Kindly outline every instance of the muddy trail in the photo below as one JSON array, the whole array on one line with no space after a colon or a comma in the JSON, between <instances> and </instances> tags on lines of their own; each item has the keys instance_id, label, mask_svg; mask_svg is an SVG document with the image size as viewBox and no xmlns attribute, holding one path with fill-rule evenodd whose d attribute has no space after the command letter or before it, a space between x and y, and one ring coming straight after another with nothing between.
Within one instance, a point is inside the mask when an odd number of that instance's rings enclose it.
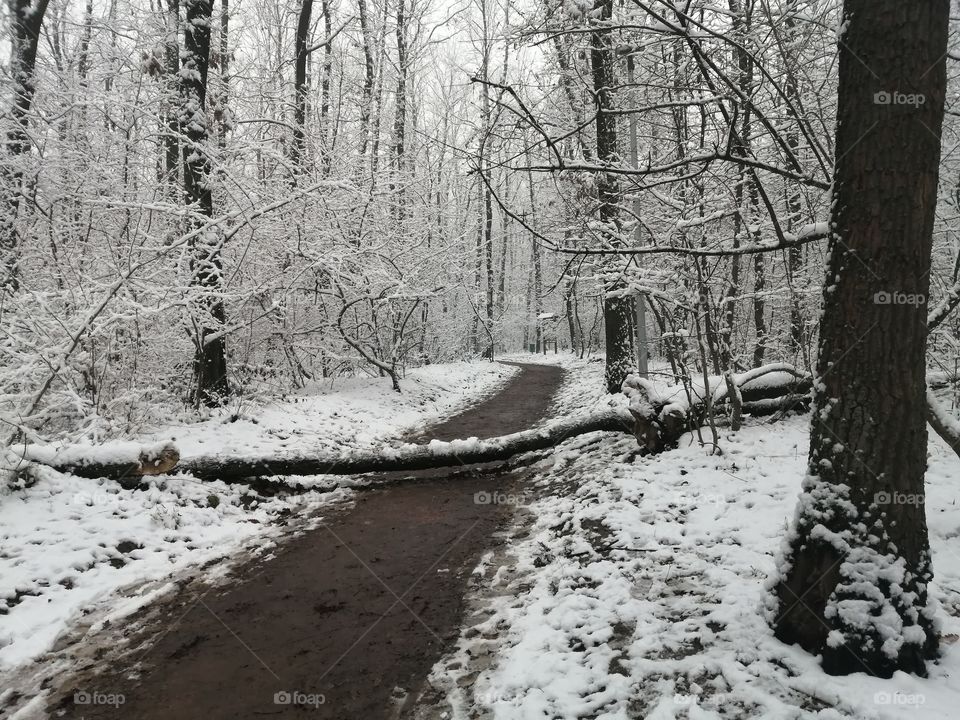
<instances>
[{"instance_id":1,"label":"muddy trail","mask_svg":"<svg viewBox=\"0 0 960 720\"><path fill-rule=\"evenodd\" d=\"M240 566L227 586L187 586L131 634L128 651L99 674L85 673L64 683L62 700L51 702L52 716L104 720L210 720L265 717L364 720L398 718L409 708L434 663L458 634L467 579L497 530L510 522L511 505L489 499L517 491L518 476L494 467L470 473L454 468L413 473L414 479L359 493L354 504L326 514L324 523L281 545L270 559ZM544 418L564 372L553 366L526 365L498 394L417 436L419 440L496 436L530 428Z\"/></svg>"}]
</instances>

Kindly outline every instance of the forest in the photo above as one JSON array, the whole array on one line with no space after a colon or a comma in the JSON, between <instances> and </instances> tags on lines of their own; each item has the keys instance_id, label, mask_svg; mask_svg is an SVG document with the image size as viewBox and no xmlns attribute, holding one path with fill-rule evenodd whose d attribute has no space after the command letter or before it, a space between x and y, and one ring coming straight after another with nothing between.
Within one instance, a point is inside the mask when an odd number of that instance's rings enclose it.
<instances>
[{"instance_id":1,"label":"forest","mask_svg":"<svg viewBox=\"0 0 960 720\"><path fill-rule=\"evenodd\" d=\"M960 5L948 0L7 0L0 21L0 447L0 718L251 718L265 715L376 720L578 718L953 718L960 698L960 506Z\"/></svg>"}]
</instances>

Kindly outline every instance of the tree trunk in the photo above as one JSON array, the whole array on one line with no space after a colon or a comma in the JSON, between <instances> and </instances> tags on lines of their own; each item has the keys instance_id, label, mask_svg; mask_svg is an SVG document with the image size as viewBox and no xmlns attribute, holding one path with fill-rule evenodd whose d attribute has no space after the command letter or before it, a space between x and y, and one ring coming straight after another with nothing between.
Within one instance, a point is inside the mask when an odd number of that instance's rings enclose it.
<instances>
[{"instance_id":1,"label":"tree trunk","mask_svg":"<svg viewBox=\"0 0 960 720\"><path fill-rule=\"evenodd\" d=\"M229 108L230 90L230 57L229 34L229 21L230 13L229 0L221 0L220 17L220 26L218 56L221 83L215 110L215 116L217 132L217 143L221 154L226 148L228 131L231 125Z\"/></svg>"},{"instance_id":2,"label":"tree trunk","mask_svg":"<svg viewBox=\"0 0 960 720\"><path fill-rule=\"evenodd\" d=\"M796 17L798 0L787 0L785 8L786 48L787 53L784 58L786 79L785 84L785 94L788 102L787 115L793 122L787 132L785 140L793 155L799 155L800 148L799 133L795 125L801 121L794 109L799 99L796 63L799 59L792 54L799 53L799 42ZM789 249L787 267L791 293L790 334L793 352L797 358L806 354L806 344L804 322L800 296L797 291L797 282L803 267L802 249L798 246ZM796 233L802 222L802 198L800 184L792 183L787 190L787 208L788 212L787 227L790 232Z\"/></svg>"},{"instance_id":3,"label":"tree trunk","mask_svg":"<svg viewBox=\"0 0 960 720\"><path fill-rule=\"evenodd\" d=\"M209 223L213 216L212 167L208 151L209 133L206 111L213 0L187 0L185 7L184 46L182 56L180 126L185 142L183 157L185 200L192 209L191 222L195 230ZM228 392L225 341L222 331L226 318L222 294L221 232L209 227L191 242L192 287L201 295L194 363L195 386L194 399L197 404L220 405Z\"/></svg>"},{"instance_id":4,"label":"tree trunk","mask_svg":"<svg viewBox=\"0 0 960 720\"><path fill-rule=\"evenodd\" d=\"M333 62L333 31L331 10L329 0L322 0L321 7L324 23L325 41L323 49L324 53L323 67L321 77L320 132L321 137L324 143L324 153L322 161L325 176L330 169L332 145L331 138L333 134L330 127L331 93Z\"/></svg>"},{"instance_id":5,"label":"tree trunk","mask_svg":"<svg viewBox=\"0 0 960 720\"><path fill-rule=\"evenodd\" d=\"M369 145L371 107L373 96L375 68L373 49L373 44L367 11L366 0L358 0L359 20L364 52L364 80L360 113L360 149L361 167Z\"/></svg>"},{"instance_id":6,"label":"tree trunk","mask_svg":"<svg viewBox=\"0 0 960 720\"><path fill-rule=\"evenodd\" d=\"M16 291L19 286L19 262L20 250L16 227L23 187L24 170L23 163L32 148L27 130L29 113L35 92L35 68L40 32L49 0L38 0L35 6L29 0L9 0L11 30L9 39L10 47L10 75L12 83L12 103L9 111L11 123L6 135L4 164L0 173L0 190L3 194L3 212L0 221L0 251L3 275L0 290Z\"/></svg>"},{"instance_id":7,"label":"tree trunk","mask_svg":"<svg viewBox=\"0 0 960 720\"><path fill-rule=\"evenodd\" d=\"M945 0L909 4L894 0L845 0L839 67L839 93L833 224L818 355L808 473L772 602L775 613L771 619L778 638L822 655L824 669L836 675L862 671L887 678L897 670L925 674L925 659L935 656L938 641L926 592L932 572L923 499L927 446L925 383L926 302L899 303L898 297L927 298L945 89L945 63L949 2Z\"/></svg>"},{"instance_id":8,"label":"tree trunk","mask_svg":"<svg viewBox=\"0 0 960 720\"><path fill-rule=\"evenodd\" d=\"M165 111L166 128L163 139L164 151L164 180L169 185L171 197L176 201L179 194L178 190L181 155L179 135L179 111L175 109L180 67L180 43L179 39L180 25L180 0L168 0L165 18L166 27L165 48L166 75L165 79L168 84L169 99Z\"/></svg>"},{"instance_id":9,"label":"tree trunk","mask_svg":"<svg viewBox=\"0 0 960 720\"><path fill-rule=\"evenodd\" d=\"M618 162L619 152L617 138L616 115L612 113L614 108L613 94L616 83L615 72L616 56L609 28L597 27L590 32L592 77L596 103L596 130L597 156L600 164L612 165ZM604 286L603 313L604 317L606 358L605 377L608 393L618 393L623 382L633 367L635 358L632 325L633 304L630 296L614 294L623 289L622 280ZM606 242L613 246L623 245L619 239L621 190L616 174L600 172L596 179L600 224L609 234ZM606 24L612 17L613 0L597 0L594 10L599 10L599 20Z\"/></svg>"},{"instance_id":10,"label":"tree trunk","mask_svg":"<svg viewBox=\"0 0 960 720\"><path fill-rule=\"evenodd\" d=\"M405 163L406 116L407 91L406 87L407 75L407 20L405 14L405 4L408 0L399 0L397 8L396 21L397 67L397 81L395 97L395 108L393 150L394 167L397 174L402 173ZM402 213L402 196L398 203Z\"/></svg>"},{"instance_id":11,"label":"tree trunk","mask_svg":"<svg viewBox=\"0 0 960 720\"><path fill-rule=\"evenodd\" d=\"M310 32L313 0L302 0L295 36L294 101L294 115L293 138L291 149L291 163L296 171L301 173L307 168L307 152L305 136L305 129L307 106L307 75L308 45Z\"/></svg>"}]
</instances>

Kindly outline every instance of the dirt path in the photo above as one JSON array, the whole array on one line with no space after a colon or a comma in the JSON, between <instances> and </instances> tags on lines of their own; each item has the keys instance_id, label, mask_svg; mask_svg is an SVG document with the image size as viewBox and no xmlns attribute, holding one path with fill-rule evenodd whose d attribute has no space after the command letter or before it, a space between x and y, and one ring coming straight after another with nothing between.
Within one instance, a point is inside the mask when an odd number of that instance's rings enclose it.
<instances>
[{"instance_id":1,"label":"dirt path","mask_svg":"<svg viewBox=\"0 0 960 720\"><path fill-rule=\"evenodd\" d=\"M358 720L396 719L459 628L465 583L495 530L509 522L510 505L482 500L511 491L517 478L491 470L448 480L449 472L418 473L418 480L360 494L353 506L277 550L274 559L244 566L228 588L188 588L134 639L133 648L151 635L161 634L146 650L134 652L103 675L76 678L66 687L70 693L59 707L64 716L92 720L204 719L277 717ZM423 434L422 438L490 437L529 428L544 417L563 370L550 366L527 365L499 394ZM76 692L84 693L101 704L74 704ZM123 694L123 704L103 704Z\"/></svg>"}]
</instances>

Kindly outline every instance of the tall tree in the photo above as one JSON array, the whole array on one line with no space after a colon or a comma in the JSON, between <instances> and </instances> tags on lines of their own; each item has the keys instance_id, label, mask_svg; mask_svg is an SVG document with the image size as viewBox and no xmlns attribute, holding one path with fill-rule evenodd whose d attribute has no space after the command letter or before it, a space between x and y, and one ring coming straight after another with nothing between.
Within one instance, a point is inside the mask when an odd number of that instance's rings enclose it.
<instances>
[{"instance_id":1,"label":"tall tree","mask_svg":"<svg viewBox=\"0 0 960 720\"><path fill-rule=\"evenodd\" d=\"M369 143L371 106L373 97L375 74L374 40L367 9L366 0L357 0L360 26L364 55L364 79L360 112L360 149L361 165L366 154Z\"/></svg>"},{"instance_id":2,"label":"tall tree","mask_svg":"<svg viewBox=\"0 0 960 720\"><path fill-rule=\"evenodd\" d=\"M614 112L613 93L616 86L615 69L617 59L608 23L612 16L613 0L597 0L594 9L599 21L590 32L590 55L594 95L596 104L596 134L597 156L600 163L608 166L617 163L619 155L616 116ZM622 280L615 280L605 285L606 295L603 302L606 356L605 380L609 393L619 392L623 382L635 364L632 322L633 304L629 296L617 294L624 289ZM623 245L620 235L620 204L623 198L619 182L615 174L601 171L597 173L596 185L599 219L606 244L615 248Z\"/></svg>"},{"instance_id":3,"label":"tall tree","mask_svg":"<svg viewBox=\"0 0 960 720\"><path fill-rule=\"evenodd\" d=\"M839 67L839 94L832 229L817 366L808 471L775 593L777 637L822 655L825 670L839 674L861 671L887 677L897 670L924 674L924 660L935 654L938 642L926 593L932 574L923 499L927 446L925 387L926 311L946 79L945 65L949 0L907 3L896 0L845 0Z\"/></svg>"},{"instance_id":4,"label":"tall tree","mask_svg":"<svg viewBox=\"0 0 960 720\"><path fill-rule=\"evenodd\" d=\"M170 99L164 111L166 125L163 140L165 154L164 161L164 178L171 188L171 195L177 195L176 187L179 177L181 154L178 123L179 119L176 97L180 67L180 0L167 0L167 6L164 16L166 33L164 38L167 88Z\"/></svg>"},{"instance_id":5,"label":"tall tree","mask_svg":"<svg viewBox=\"0 0 960 720\"><path fill-rule=\"evenodd\" d=\"M185 199L191 209L191 224L194 230L200 230L191 243L191 284L200 291L200 307L196 323L194 369L196 403L218 405L228 393L224 328L226 316L222 294L223 286L221 244L222 234L214 227L209 227L213 216L212 169L208 146L210 135L206 111L213 0L186 0L182 60L180 75L181 101L179 124L184 143L183 152L184 186Z\"/></svg>"},{"instance_id":6,"label":"tall tree","mask_svg":"<svg viewBox=\"0 0 960 720\"><path fill-rule=\"evenodd\" d=\"M295 170L303 170L306 164L306 141L305 129L307 106L307 64L309 53L308 43L310 35L313 0L302 0L295 34L294 109L293 141L291 151L291 161Z\"/></svg>"},{"instance_id":7,"label":"tall tree","mask_svg":"<svg viewBox=\"0 0 960 720\"><path fill-rule=\"evenodd\" d=\"M23 163L32 146L28 132L28 115L34 98L36 61L40 33L49 0L9 0L11 30L9 38L10 47L11 105L9 111L9 127L6 132L4 165L0 169L0 190L3 194L3 210L0 219L0 252L3 264L3 276L1 285L5 289L16 290L19 283L18 275L20 250L16 227L23 187L24 171Z\"/></svg>"}]
</instances>

